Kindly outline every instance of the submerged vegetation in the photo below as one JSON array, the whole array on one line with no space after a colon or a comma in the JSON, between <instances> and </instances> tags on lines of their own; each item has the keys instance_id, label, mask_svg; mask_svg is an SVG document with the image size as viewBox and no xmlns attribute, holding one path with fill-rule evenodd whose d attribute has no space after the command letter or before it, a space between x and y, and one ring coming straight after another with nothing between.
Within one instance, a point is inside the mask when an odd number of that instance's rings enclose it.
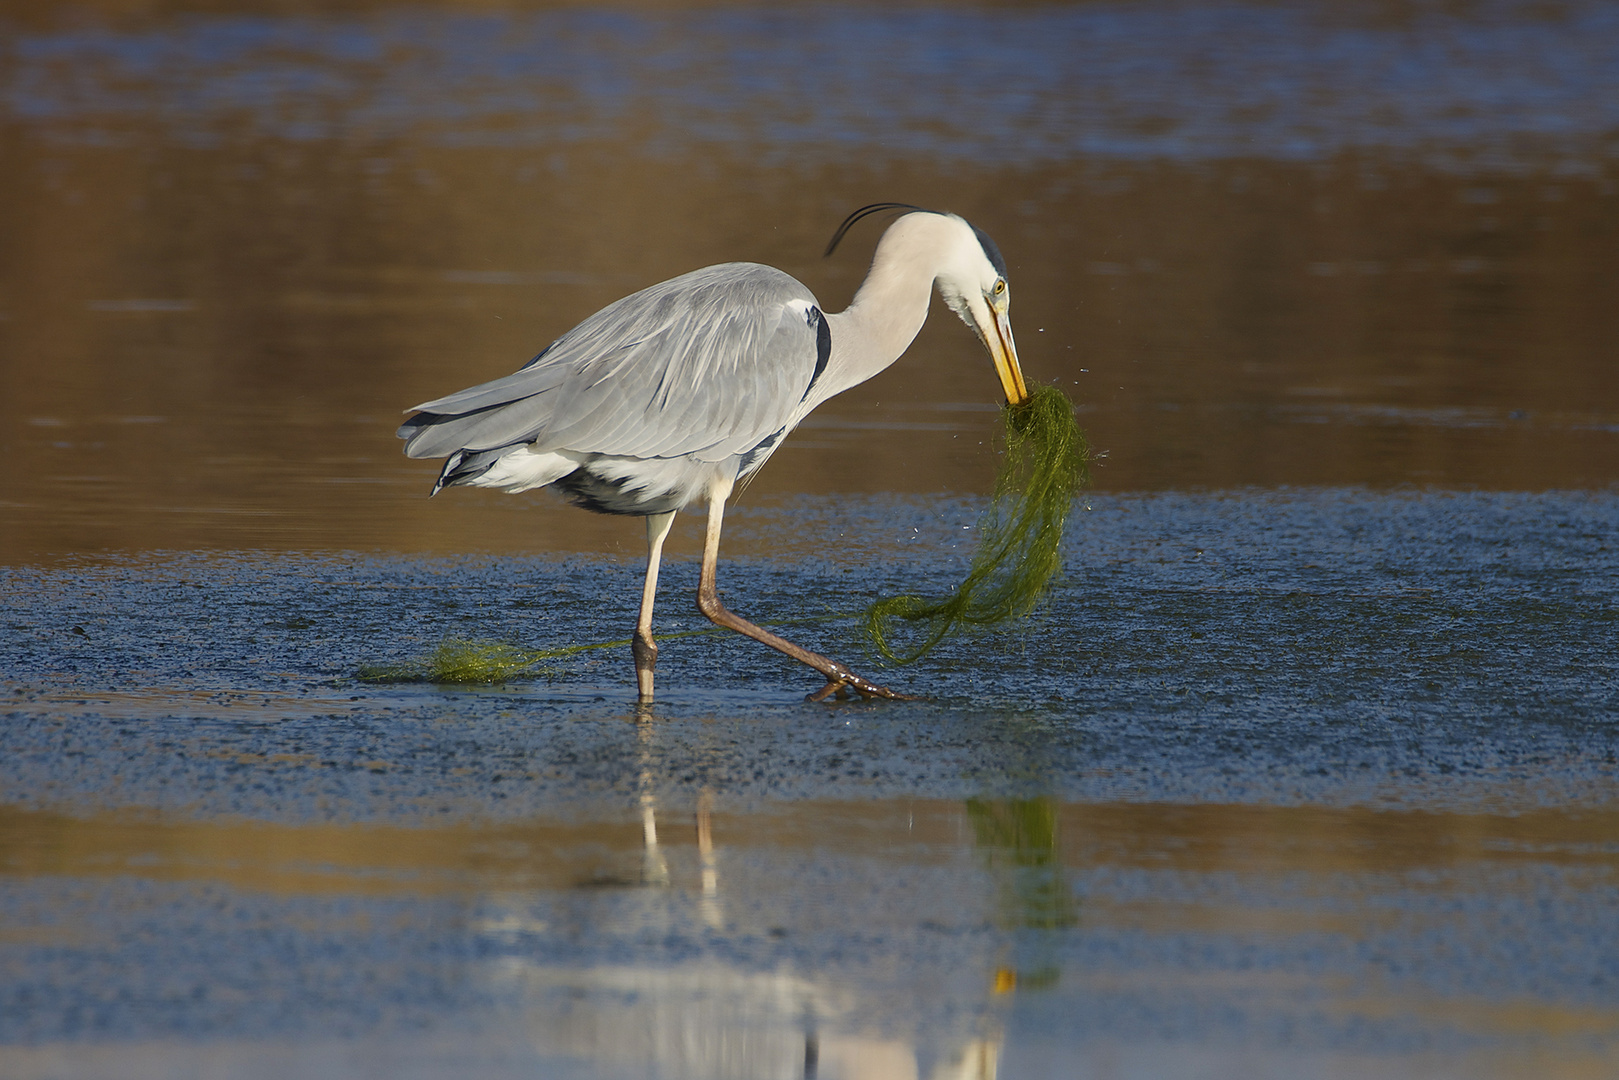
<instances>
[{"instance_id":1,"label":"submerged vegetation","mask_svg":"<svg viewBox=\"0 0 1619 1080\"><path fill-rule=\"evenodd\" d=\"M357 673L359 680L376 683L411 683L418 682L456 684L496 683L557 675L556 671L546 666L545 662L585 649L604 646L581 646L549 650L534 650L502 642L473 640L451 637L443 640L429 657L400 663L362 666Z\"/></svg>"},{"instance_id":2,"label":"submerged vegetation","mask_svg":"<svg viewBox=\"0 0 1619 1080\"><path fill-rule=\"evenodd\" d=\"M907 594L876 601L866 612L866 628L877 651L890 662L908 664L927 654L958 626L988 626L1028 614L1040 601L1060 567L1062 535L1075 495L1087 480L1088 446L1068 398L1054 386L1039 386L1025 403L1005 408L1005 455L990 504L978 523L979 545L966 578L951 596L934 601ZM918 627L908 645L896 646L893 640L896 619Z\"/></svg>"},{"instance_id":3,"label":"submerged vegetation","mask_svg":"<svg viewBox=\"0 0 1619 1080\"><path fill-rule=\"evenodd\" d=\"M451 636L444 639L428 657L388 664L362 665L355 674L360 681L372 683L492 684L540 678L551 679L561 677L565 672L547 663L589 651L630 647L630 639L577 644L546 649L533 649L498 641L469 639ZM726 628L706 627L657 635L660 641L732 633ZM835 620L849 616L835 614L771 622L768 627Z\"/></svg>"}]
</instances>

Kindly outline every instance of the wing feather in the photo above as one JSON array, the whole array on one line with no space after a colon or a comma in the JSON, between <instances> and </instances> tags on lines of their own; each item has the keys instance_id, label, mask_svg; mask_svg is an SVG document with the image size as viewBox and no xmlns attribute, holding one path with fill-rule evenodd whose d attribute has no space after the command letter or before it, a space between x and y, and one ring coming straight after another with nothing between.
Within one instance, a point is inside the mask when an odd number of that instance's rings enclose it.
<instances>
[{"instance_id":1,"label":"wing feather","mask_svg":"<svg viewBox=\"0 0 1619 1080\"><path fill-rule=\"evenodd\" d=\"M690 455L710 462L748 451L789 423L817 371L816 325L807 314L816 301L808 289L784 272L756 264L734 263L706 268L656 285L611 304L575 327L516 373L422 404L399 432L411 457L433 457L531 442L537 451L557 450L648 458Z\"/></svg>"}]
</instances>

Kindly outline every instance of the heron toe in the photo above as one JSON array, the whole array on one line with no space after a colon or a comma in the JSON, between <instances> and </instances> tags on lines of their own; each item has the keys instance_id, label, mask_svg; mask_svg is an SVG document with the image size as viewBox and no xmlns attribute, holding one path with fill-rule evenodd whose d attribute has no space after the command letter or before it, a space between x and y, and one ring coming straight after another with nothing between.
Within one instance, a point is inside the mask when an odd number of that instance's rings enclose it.
<instances>
[{"instance_id":1,"label":"heron toe","mask_svg":"<svg viewBox=\"0 0 1619 1080\"><path fill-rule=\"evenodd\" d=\"M922 700L917 696L900 693L871 682L844 669L840 676L832 678L820 690L806 696L806 701L819 702L834 698L846 701L857 694L863 699L879 698L908 701Z\"/></svg>"}]
</instances>

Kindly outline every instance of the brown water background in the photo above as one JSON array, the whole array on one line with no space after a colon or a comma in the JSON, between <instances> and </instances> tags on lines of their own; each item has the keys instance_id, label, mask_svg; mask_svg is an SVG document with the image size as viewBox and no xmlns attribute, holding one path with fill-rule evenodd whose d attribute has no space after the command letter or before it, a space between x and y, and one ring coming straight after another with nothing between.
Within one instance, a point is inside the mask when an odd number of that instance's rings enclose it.
<instances>
[{"instance_id":1,"label":"brown water background","mask_svg":"<svg viewBox=\"0 0 1619 1080\"><path fill-rule=\"evenodd\" d=\"M0 1072L9 1077L817 1076L821 1080L1018 1076L1614 1077L1619 1034L1614 639L1619 626L1619 6L1593 0L582 5L178 0L0 1L0 982ZM622 639L639 600L639 523L466 488L426 499L436 464L406 461L392 432L408 405L511 371L579 319L632 290L707 263L744 258L784 267L836 310L859 284L878 226L819 256L849 209L889 198L962 212L1006 252L1024 371L1069 393L1101 454L1048 604L1009 632L952 638L922 665L882 673L926 701L804 705L818 679L735 636L692 636L695 522L682 518L663 581L658 702L636 704L627 649L579 652L535 680L490 687L363 683L356 674L466 636L545 647ZM786 442L727 523L724 576L738 609L860 666L854 620L804 620L887 592L952 588L996 467L997 383L974 338L940 307L907 357L873 382L826 405Z\"/></svg>"},{"instance_id":2,"label":"brown water background","mask_svg":"<svg viewBox=\"0 0 1619 1080\"><path fill-rule=\"evenodd\" d=\"M560 508L547 497L457 491L427 503L434 465L405 461L391 432L407 405L510 371L580 318L633 289L711 262L742 259L782 266L839 309L862 278L875 226L824 261L819 252L847 210L890 198L961 212L996 238L1009 260L1025 371L1070 393L1099 452L1095 486L1106 491L1294 485L1430 486L1522 490L1608 487L1619 474L1619 218L1603 7L1404 3L1187 7L1161 4L915 8L435 6L111 3L0 9L9 47L0 51L0 238L1 560L110 549L637 550L638 528ZM788 441L745 499L779 505L799 493L983 493L993 475L996 383L974 339L938 305L920 339L891 371L824 407ZM887 72L868 52L897 49Z\"/></svg>"}]
</instances>

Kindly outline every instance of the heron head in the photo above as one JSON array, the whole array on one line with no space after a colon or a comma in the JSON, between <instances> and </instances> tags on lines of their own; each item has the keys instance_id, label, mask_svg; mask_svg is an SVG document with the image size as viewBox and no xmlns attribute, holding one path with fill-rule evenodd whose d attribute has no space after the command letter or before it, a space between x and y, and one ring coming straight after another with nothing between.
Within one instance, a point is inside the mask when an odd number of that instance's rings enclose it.
<instances>
[{"instance_id":1,"label":"heron head","mask_svg":"<svg viewBox=\"0 0 1619 1080\"><path fill-rule=\"evenodd\" d=\"M958 227L950 229L945 261L936 279L938 289L945 302L977 335L989 353L1009 404L1019 404L1029 397L1020 368L1009 318L1010 288L1005 261L993 240L981 230L955 215L942 215Z\"/></svg>"},{"instance_id":2,"label":"heron head","mask_svg":"<svg viewBox=\"0 0 1619 1080\"><path fill-rule=\"evenodd\" d=\"M886 261L931 273L942 298L978 336L991 357L1009 404L1021 404L1029 396L1019 365L1009 319L1010 289L1005 261L991 237L957 215L926 210L911 204L886 202L867 205L849 214L832 238L825 253L829 257L852 226L867 216L896 210L904 212L884 233L872 271Z\"/></svg>"}]
</instances>

